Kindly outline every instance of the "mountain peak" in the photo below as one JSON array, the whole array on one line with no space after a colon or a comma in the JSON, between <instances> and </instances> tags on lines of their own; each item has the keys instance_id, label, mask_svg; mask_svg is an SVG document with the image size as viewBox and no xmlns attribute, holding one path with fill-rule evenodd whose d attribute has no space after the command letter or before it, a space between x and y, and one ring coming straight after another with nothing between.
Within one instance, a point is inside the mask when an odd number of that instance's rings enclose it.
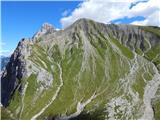
<instances>
[{"instance_id":1,"label":"mountain peak","mask_svg":"<svg viewBox=\"0 0 160 120\"><path fill-rule=\"evenodd\" d=\"M50 31L54 31L55 30L52 24L47 23L43 23L45 24L42 24L40 31L44 33Z\"/></svg>"},{"instance_id":2,"label":"mountain peak","mask_svg":"<svg viewBox=\"0 0 160 120\"><path fill-rule=\"evenodd\" d=\"M33 38L37 38L36 39L46 34L50 34L56 31L56 30L53 26L53 25L48 23L44 23L44 25L43 23L40 29L33 37Z\"/></svg>"},{"instance_id":3,"label":"mountain peak","mask_svg":"<svg viewBox=\"0 0 160 120\"><path fill-rule=\"evenodd\" d=\"M82 25L86 24L92 21L92 22L96 22L92 20L87 18L81 18L77 20L76 19L75 23L72 24L77 24Z\"/></svg>"},{"instance_id":4,"label":"mountain peak","mask_svg":"<svg viewBox=\"0 0 160 120\"><path fill-rule=\"evenodd\" d=\"M14 120L42 120L58 119L56 120L85 119L93 119L97 120L114 119L158 119L160 114L158 105L160 100L158 96L160 95L160 51L160 29L151 27L141 27L126 25L105 24L86 19L79 19L69 27L58 32L48 23L43 24L36 35L35 41L30 40L24 38L19 43L16 49L12 55L5 69L2 74L1 81L1 103L9 112L3 112L2 117L10 116L15 118Z\"/></svg>"}]
</instances>

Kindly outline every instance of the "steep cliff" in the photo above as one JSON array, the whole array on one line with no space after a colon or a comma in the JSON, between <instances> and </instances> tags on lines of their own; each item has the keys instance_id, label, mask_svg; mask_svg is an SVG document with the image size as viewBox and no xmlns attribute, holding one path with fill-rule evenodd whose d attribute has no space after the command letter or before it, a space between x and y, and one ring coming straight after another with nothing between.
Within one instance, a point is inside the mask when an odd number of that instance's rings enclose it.
<instances>
[{"instance_id":1,"label":"steep cliff","mask_svg":"<svg viewBox=\"0 0 160 120\"><path fill-rule=\"evenodd\" d=\"M159 96L160 84L160 28L151 26L145 27L141 26L123 25L104 24L95 22L87 19L80 19L64 30L57 31L49 24L44 24L39 32L34 35L32 39L24 39L19 43L10 60L1 78L2 86L2 96L1 103L11 112L12 118L24 120L47 120L54 119L61 120L72 119L85 120L124 119L145 119L150 120L155 119L159 119L160 100Z\"/></svg>"}]
</instances>

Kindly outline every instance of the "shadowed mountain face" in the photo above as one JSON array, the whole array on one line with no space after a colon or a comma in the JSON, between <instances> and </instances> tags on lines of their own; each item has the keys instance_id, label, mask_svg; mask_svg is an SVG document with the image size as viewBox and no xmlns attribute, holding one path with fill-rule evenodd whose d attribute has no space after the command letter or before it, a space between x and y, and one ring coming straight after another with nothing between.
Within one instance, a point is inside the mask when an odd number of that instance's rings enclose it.
<instances>
[{"instance_id":1,"label":"shadowed mountain face","mask_svg":"<svg viewBox=\"0 0 160 120\"><path fill-rule=\"evenodd\" d=\"M4 107L6 107L2 116L4 119L6 114L10 114L11 119L30 120L49 120L53 119L60 120L89 120L122 119L146 119L144 120L160 119L160 67L160 28L156 27L145 27L141 26L104 24L85 19L80 19L66 29L58 31L54 30L50 24L44 24L39 32L36 33L32 39L24 39L20 41L1 77L2 89L2 97L1 101Z\"/></svg>"}]
</instances>

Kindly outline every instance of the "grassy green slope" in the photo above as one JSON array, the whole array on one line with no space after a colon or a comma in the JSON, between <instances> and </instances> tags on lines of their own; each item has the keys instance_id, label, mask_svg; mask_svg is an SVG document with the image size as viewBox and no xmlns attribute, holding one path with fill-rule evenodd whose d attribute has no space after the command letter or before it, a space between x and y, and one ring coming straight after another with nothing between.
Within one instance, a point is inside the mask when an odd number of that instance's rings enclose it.
<instances>
[{"instance_id":1,"label":"grassy green slope","mask_svg":"<svg viewBox=\"0 0 160 120\"><path fill-rule=\"evenodd\" d=\"M117 99L121 96L125 102L121 106L121 104L112 108L116 111L115 116L119 119L137 119L141 111L137 111L143 106L143 101L144 89L146 85L146 82L152 80L154 74L153 65L148 61L154 59L157 54L159 54L159 44L145 54L147 60L138 54L135 58L136 53L133 52L128 48L124 46L116 39L111 35L108 39L103 33L95 35L92 32L95 26L87 33L87 44L91 49L85 49L84 46L83 36L81 30L77 30L78 41L82 41L78 44L78 48L73 41L69 48L65 48L64 54L61 53L59 43L54 44L50 51L37 43L32 46L33 51L29 59L36 65L52 74L54 79L52 85L48 88L44 89L40 95L38 95L39 89L43 84L37 80L37 74L32 73L30 77L26 79L29 84L24 97L24 108L22 112L21 119L26 120L30 119L44 108L46 104L50 102L52 97L60 84L60 71L57 65L59 63L61 64L62 72L63 85L61 88L59 93L54 101L45 109L43 113L38 116L38 120L46 118L46 116L55 117L59 117L63 115L68 116L76 112L78 102L82 103L86 101L95 93L97 94L97 97L87 104L82 112L77 119L80 120L86 119L97 120L102 120L109 117L109 111L107 111L111 102L112 102L113 98ZM17 90L9 107L8 107L19 119L21 108L21 98ZM155 64L159 64L159 59L158 57L154 60ZM129 107L131 107L131 113L127 114ZM124 107L124 111L117 110L121 107ZM136 95L137 95L138 101L134 101ZM53 70L51 66L55 67ZM87 113L88 110L91 113ZM156 114L160 113L158 111ZM50 59L49 61L48 56ZM39 97L36 99L34 98ZM51 51L52 55L50 53Z\"/></svg>"}]
</instances>

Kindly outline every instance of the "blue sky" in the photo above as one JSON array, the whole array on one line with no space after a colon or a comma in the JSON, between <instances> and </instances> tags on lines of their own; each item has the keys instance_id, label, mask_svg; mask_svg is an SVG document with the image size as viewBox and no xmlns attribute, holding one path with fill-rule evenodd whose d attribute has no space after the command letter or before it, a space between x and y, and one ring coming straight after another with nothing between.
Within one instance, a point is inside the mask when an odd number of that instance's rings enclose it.
<instances>
[{"instance_id":1,"label":"blue sky","mask_svg":"<svg viewBox=\"0 0 160 120\"><path fill-rule=\"evenodd\" d=\"M2 35L0 45L2 47L0 50L0 54L7 55L11 53L16 47L19 41L23 38L28 38L32 37L34 33L38 31L43 23L47 22L52 24L56 28L60 28L66 27L71 24L75 21L80 18L89 18L99 22L107 23L124 24L150 25L160 26L158 18L159 12L159 4L154 0L127 0L130 2L113 2L110 0L110 2L106 2L105 0L98 0L78 1L74 1L69 1L34 1L36 2L30 1L26 2L22 1L16 2L11 2L3 1L1 4L1 16L2 24L1 22L2 30Z\"/></svg>"},{"instance_id":2,"label":"blue sky","mask_svg":"<svg viewBox=\"0 0 160 120\"><path fill-rule=\"evenodd\" d=\"M145 18L141 16L139 16L128 18L127 16L125 17L111 21L111 23L119 23L128 24L136 20L136 21L140 21L145 20Z\"/></svg>"},{"instance_id":3,"label":"blue sky","mask_svg":"<svg viewBox=\"0 0 160 120\"><path fill-rule=\"evenodd\" d=\"M25 38L32 37L35 32L40 28L43 23L47 22L52 24L57 28L61 28L60 19L62 16L63 18L63 12L67 10L67 11L71 12L80 2L81 1L69 2L45 2L41 1L43 2L2 2L2 10L1 8L2 14L2 48L4 52L4 53L9 54L7 53L13 50L14 50L17 45L17 43L22 39L20 38ZM71 14L69 13L67 12L67 14Z\"/></svg>"}]
</instances>

